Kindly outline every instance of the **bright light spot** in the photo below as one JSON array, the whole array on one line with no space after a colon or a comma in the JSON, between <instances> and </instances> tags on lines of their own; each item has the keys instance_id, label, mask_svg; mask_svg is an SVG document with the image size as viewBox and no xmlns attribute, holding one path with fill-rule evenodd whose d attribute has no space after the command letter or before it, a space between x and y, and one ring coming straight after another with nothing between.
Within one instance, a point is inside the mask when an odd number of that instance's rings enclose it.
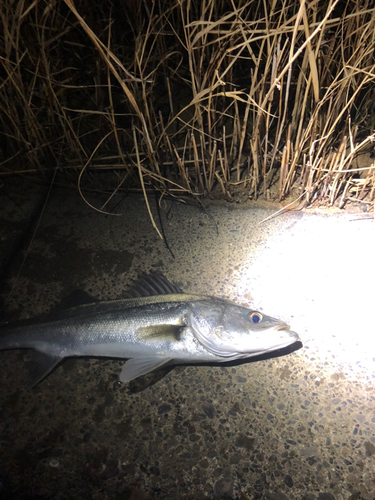
<instances>
[{"instance_id":1,"label":"bright light spot","mask_svg":"<svg viewBox=\"0 0 375 500\"><path fill-rule=\"evenodd\" d=\"M253 305L264 313L287 321L300 335L304 345L309 347L309 352L345 370L366 371L369 376L375 376L375 327L374 323L375 249L375 224L371 221L353 221L353 216L316 216L303 216L291 227L278 223L273 225L274 232L268 239L266 245L261 245L251 266L243 269L240 288L243 295L250 292L254 300Z\"/></svg>"}]
</instances>

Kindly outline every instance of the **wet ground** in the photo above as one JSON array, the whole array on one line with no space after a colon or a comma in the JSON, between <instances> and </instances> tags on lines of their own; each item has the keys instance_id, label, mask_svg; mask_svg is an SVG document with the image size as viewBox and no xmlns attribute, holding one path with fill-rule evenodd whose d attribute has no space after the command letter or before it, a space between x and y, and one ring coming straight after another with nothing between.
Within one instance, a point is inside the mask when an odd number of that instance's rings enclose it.
<instances>
[{"instance_id":1,"label":"wet ground","mask_svg":"<svg viewBox=\"0 0 375 500\"><path fill-rule=\"evenodd\" d=\"M165 200L159 208L169 250L153 229L144 201L131 196L117 202L118 217L101 214L88 207L75 191L54 189L39 219L45 199L45 190L11 189L5 185L0 192L1 284L5 318L27 318L52 309L75 290L82 289L102 300L121 297L128 284L141 271L159 271L188 292L225 297L287 321L300 335L304 347L281 357L235 366L180 366L159 371L128 384L120 384L118 377L123 361L103 359L68 359L35 389L27 389L29 352L25 351L0 351L1 413L0 497L8 499L164 499L371 500L375 498L375 476L374 249L375 233L374 220L345 212L335 214L292 212L259 224L276 209L243 205L204 203L204 207ZM104 199L93 195L88 201L99 208ZM150 202L155 221L161 227L153 197Z\"/></svg>"}]
</instances>

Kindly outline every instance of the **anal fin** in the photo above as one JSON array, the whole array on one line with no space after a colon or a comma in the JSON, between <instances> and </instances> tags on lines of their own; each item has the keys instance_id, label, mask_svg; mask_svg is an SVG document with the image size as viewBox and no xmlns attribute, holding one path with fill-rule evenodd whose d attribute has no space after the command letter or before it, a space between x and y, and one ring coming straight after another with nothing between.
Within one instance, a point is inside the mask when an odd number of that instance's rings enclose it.
<instances>
[{"instance_id":1,"label":"anal fin","mask_svg":"<svg viewBox=\"0 0 375 500\"><path fill-rule=\"evenodd\" d=\"M30 376L28 386L32 388L34 387L50 373L63 358L64 357L44 353L36 350L30 362Z\"/></svg>"},{"instance_id":2,"label":"anal fin","mask_svg":"<svg viewBox=\"0 0 375 500\"><path fill-rule=\"evenodd\" d=\"M173 358L162 357L154 358L133 358L128 360L124 365L121 372L120 377L120 382L128 382L137 378L141 376L145 375L169 362Z\"/></svg>"}]
</instances>

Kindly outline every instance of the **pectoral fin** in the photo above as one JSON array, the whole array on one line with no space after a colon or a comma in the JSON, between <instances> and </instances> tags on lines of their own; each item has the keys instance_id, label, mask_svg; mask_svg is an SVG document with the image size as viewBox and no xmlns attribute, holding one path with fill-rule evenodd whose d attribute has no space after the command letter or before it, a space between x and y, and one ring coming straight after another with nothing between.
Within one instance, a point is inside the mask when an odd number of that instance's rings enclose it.
<instances>
[{"instance_id":1,"label":"pectoral fin","mask_svg":"<svg viewBox=\"0 0 375 500\"><path fill-rule=\"evenodd\" d=\"M186 324L185 326L182 322L181 324L171 325L167 324L163 325L152 325L144 327L139 327L136 331L138 338L145 340L162 340L177 341L181 340Z\"/></svg>"},{"instance_id":2,"label":"pectoral fin","mask_svg":"<svg viewBox=\"0 0 375 500\"><path fill-rule=\"evenodd\" d=\"M135 359L137 358L130 359L125 363L122 369L120 376L120 382L128 382L148 373L160 367L170 361L172 358L160 357L158 358L145 358Z\"/></svg>"},{"instance_id":3,"label":"pectoral fin","mask_svg":"<svg viewBox=\"0 0 375 500\"><path fill-rule=\"evenodd\" d=\"M30 362L30 377L28 385L32 388L34 387L50 373L63 358L59 356L52 355L37 351Z\"/></svg>"}]
</instances>

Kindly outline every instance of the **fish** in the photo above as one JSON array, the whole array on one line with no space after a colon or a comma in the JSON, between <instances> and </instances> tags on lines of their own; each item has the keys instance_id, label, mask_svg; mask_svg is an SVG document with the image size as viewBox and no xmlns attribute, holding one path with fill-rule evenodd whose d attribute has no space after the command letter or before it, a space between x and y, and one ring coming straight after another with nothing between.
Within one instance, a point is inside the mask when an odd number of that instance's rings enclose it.
<instances>
[{"instance_id":1,"label":"fish","mask_svg":"<svg viewBox=\"0 0 375 500\"><path fill-rule=\"evenodd\" d=\"M64 358L77 357L105 357L127 359L119 377L121 382L128 382L168 364L220 363L249 358L282 349L300 340L298 335L284 322L218 297L184 293L179 287L159 273L141 274L122 299L106 301L91 301L59 312L6 324L0 325L0 350L31 349L35 351L29 386L33 387L43 380Z\"/></svg>"}]
</instances>

